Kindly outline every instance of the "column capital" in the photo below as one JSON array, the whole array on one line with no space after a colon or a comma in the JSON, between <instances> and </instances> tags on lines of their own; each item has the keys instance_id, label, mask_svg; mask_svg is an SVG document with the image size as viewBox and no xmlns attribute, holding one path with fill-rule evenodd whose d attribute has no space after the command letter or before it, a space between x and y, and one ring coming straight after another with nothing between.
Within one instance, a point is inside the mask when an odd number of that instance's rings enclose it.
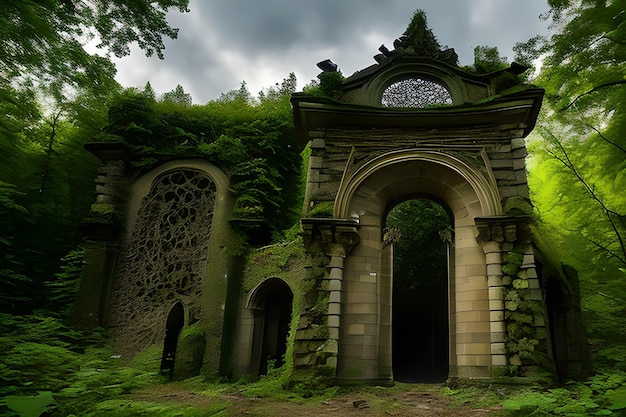
<instances>
[{"instance_id":1,"label":"column capital","mask_svg":"<svg viewBox=\"0 0 626 417\"><path fill-rule=\"evenodd\" d=\"M85 144L84 148L96 156L105 164L106 164L112 161L122 161L124 164L124 168L128 168L131 162L137 159L137 155L125 144L117 142L91 142Z\"/></svg>"},{"instance_id":2,"label":"column capital","mask_svg":"<svg viewBox=\"0 0 626 417\"><path fill-rule=\"evenodd\" d=\"M321 252L327 255L336 256L345 256L359 243L360 239L358 232L359 224L356 220L352 219L314 218L302 218L301 222L303 230L302 235L305 248L308 252Z\"/></svg>"},{"instance_id":3,"label":"column capital","mask_svg":"<svg viewBox=\"0 0 626 417\"><path fill-rule=\"evenodd\" d=\"M489 242L508 243L513 243L523 241L529 241L531 237L530 225L534 220L533 216L527 215L521 215L517 216L500 216L478 217L474 219L479 232L477 239L480 244L484 245Z\"/></svg>"}]
</instances>

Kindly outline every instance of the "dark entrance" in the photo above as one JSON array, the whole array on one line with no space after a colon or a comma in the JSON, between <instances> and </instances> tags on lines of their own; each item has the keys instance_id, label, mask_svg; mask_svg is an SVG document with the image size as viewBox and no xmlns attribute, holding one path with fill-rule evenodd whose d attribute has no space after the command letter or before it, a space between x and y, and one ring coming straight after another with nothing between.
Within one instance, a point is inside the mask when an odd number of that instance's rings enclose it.
<instances>
[{"instance_id":1,"label":"dark entrance","mask_svg":"<svg viewBox=\"0 0 626 417\"><path fill-rule=\"evenodd\" d=\"M166 375L172 378L174 370L175 357L177 348L179 334L184 325L184 309L181 302L177 302L171 309L167 318L163 352L160 370L162 375Z\"/></svg>"},{"instance_id":2,"label":"dark entrance","mask_svg":"<svg viewBox=\"0 0 626 417\"><path fill-rule=\"evenodd\" d=\"M251 301L252 307L255 311L253 348L252 357L252 366L257 370L252 374L261 375L266 375L270 366L280 367L284 362L290 325L293 299L293 294L289 287L282 279L272 278L267 280L257 288Z\"/></svg>"},{"instance_id":3,"label":"dark entrance","mask_svg":"<svg viewBox=\"0 0 626 417\"><path fill-rule=\"evenodd\" d=\"M393 264L392 357L394 380L404 382L441 382L447 380L449 364L449 322L448 295L449 261L452 244L452 230L450 216L440 205L430 200L419 198L405 201L395 206L388 214L386 220L386 236L393 241L394 265Z\"/></svg>"}]
</instances>

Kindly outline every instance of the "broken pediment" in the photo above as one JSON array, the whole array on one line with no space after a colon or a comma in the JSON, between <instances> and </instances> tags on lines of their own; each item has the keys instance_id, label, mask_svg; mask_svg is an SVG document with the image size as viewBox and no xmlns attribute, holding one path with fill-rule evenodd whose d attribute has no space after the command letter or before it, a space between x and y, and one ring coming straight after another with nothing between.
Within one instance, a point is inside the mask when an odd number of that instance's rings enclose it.
<instances>
[{"instance_id":1,"label":"broken pediment","mask_svg":"<svg viewBox=\"0 0 626 417\"><path fill-rule=\"evenodd\" d=\"M418 10L403 35L394 41L392 50L383 45L378 49L381 53L374 56L376 63L344 79L338 72L338 66L331 59L318 63L318 67L324 72L319 75L321 95L341 103L391 109L435 109L448 107L465 106L487 101L492 98L532 88L523 84L519 76L528 68L514 62L507 68L488 73L482 73L469 67L459 67L458 57L454 50L445 46L441 46L432 32L427 26L424 11ZM329 96L326 87L331 87L332 92ZM295 96L308 96L303 93ZM328 86L325 82L333 84Z\"/></svg>"}]
</instances>

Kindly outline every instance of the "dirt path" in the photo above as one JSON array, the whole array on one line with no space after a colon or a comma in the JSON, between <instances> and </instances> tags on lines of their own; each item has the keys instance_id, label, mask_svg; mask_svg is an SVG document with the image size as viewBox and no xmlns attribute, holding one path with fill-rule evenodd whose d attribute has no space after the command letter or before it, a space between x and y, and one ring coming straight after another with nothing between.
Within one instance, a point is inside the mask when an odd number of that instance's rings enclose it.
<instances>
[{"instance_id":1,"label":"dirt path","mask_svg":"<svg viewBox=\"0 0 626 417\"><path fill-rule=\"evenodd\" d=\"M192 392L176 384L166 384L137 392L132 396L134 400L169 404L176 403L184 406L197 408L201 415L259 417L361 417L387 416L408 417L488 417L503 416L500 406L477 407L472 405L473 401L462 404L452 404L449 396L443 394L440 385L420 385L401 391L394 389L376 388L372 387L341 393L329 399L290 400L280 400L269 397L249 397L240 392L208 393Z\"/></svg>"},{"instance_id":2,"label":"dirt path","mask_svg":"<svg viewBox=\"0 0 626 417\"><path fill-rule=\"evenodd\" d=\"M428 392L409 392L393 395L380 395L373 397L355 394L344 395L316 404L309 403L299 404L284 402L279 402L269 399L241 399L228 408L229 415L236 416L265 417L273 416L280 417L358 417L388 416L407 417L437 417L454 416L461 417L496 416L499 408L476 409L465 406L458 408L449 408L449 402Z\"/></svg>"}]
</instances>

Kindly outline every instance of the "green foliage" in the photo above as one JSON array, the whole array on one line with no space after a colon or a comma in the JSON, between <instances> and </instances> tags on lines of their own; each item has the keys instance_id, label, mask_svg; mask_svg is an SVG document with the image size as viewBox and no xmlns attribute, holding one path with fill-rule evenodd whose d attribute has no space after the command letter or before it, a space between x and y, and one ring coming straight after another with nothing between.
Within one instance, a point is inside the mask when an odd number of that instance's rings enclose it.
<instances>
[{"instance_id":1,"label":"green foliage","mask_svg":"<svg viewBox=\"0 0 626 417\"><path fill-rule=\"evenodd\" d=\"M385 240L394 241L394 288L400 291L413 290L422 286L427 287L432 286L440 288L447 285L446 255L447 245L453 241L451 231L451 222L448 213L439 205L431 200L421 199L413 199L399 204L390 211L386 219Z\"/></svg>"},{"instance_id":2,"label":"green foliage","mask_svg":"<svg viewBox=\"0 0 626 417\"><path fill-rule=\"evenodd\" d=\"M192 106L192 99L191 95L185 92L182 86L178 84L175 89L170 92L164 93L161 98L161 101L165 103L169 103L185 107Z\"/></svg>"},{"instance_id":3,"label":"green foliage","mask_svg":"<svg viewBox=\"0 0 626 417\"><path fill-rule=\"evenodd\" d=\"M0 294L0 305L7 310L15 308L19 305L29 301L29 297L25 290L32 284L32 280L26 276L16 271L20 265L20 261L16 257L14 245L15 239L11 234L5 234L10 228L11 223L17 218L23 219L28 211L14 200L22 194L15 190L13 185L0 181L0 224L4 233L0 234L0 281L3 282L3 290Z\"/></svg>"},{"instance_id":4,"label":"green foliage","mask_svg":"<svg viewBox=\"0 0 626 417\"><path fill-rule=\"evenodd\" d=\"M344 77L340 71L333 72L323 72L318 75L319 83L319 91L322 96L329 97L334 99L338 99L342 95L343 91L343 85Z\"/></svg>"},{"instance_id":5,"label":"green foliage","mask_svg":"<svg viewBox=\"0 0 626 417\"><path fill-rule=\"evenodd\" d=\"M68 327L56 318L41 316L26 316L20 317L2 314L0 320L0 397L9 396L4 404L17 411L22 404L31 409L55 404L55 415L84 415L99 402L115 398L147 384L160 381L158 374L161 351L153 349L141 354L136 358L132 368L125 365L110 347L107 339L98 331L80 331ZM34 396L42 391L51 392L54 402L48 393L43 397ZM20 404L13 408L14 401Z\"/></svg>"},{"instance_id":6,"label":"green foliage","mask_svg":"<svg viewBox=\"0 0 626 417\"><path fill-rule=\"evenodd\" d=\"M255 104L241 89L237 94L228 94L203 106L192 106L172 100L156 102L146 93L131 89L116 97L109 110L109 123L105 130L110 139L120 141L129 146L140 158L134 165L142 170L148 170L163 160L184 156L203 156L231 176L231 190L238 196L231 218L239 221L239 225L245 228L252 219L256 226L263 224L270 234L290 227L299 213L298 201L301 197L300 172L301 161L298 150L293 148L293 128L289 99L295 87L295 76L291 74L278 88L266 90Z\"/></svg>"},{"instance_id":7,"label":"green foliage","mask_svg":"<svg viewBox=\"0 0 626 417\"><path fill-rule=\"evenodd\" d=\"M542 390L534 390L526 389L503 401L503 406L510 416L557 416L580 417L594 415L621 416L626 409L626 374L618 372L598 374L581 383L570 383L563 387L559 387Z\"/></svg>"},{"instance_id":8,"label":"green foliage","mask_svg":"<svg viewBox=\"0 0 626 417\"><path fill-rule=\"evenodd\" d=\"M308 212L308 217L315 218L333 218L333 209L334 203L329 201L327 202L323 202L316 205Z\"/></svg>"},{"instance_id":9,"label":"green foliage","mask_svg":"<svg viewBox=\"0 0 626 417\"><path fill-rule=\"evenodd\" d=\"M47 289L47 306L50 311L58 313L63 317L68 317L72 306L79 289L81 274L84 264L85 249L81 247L77 247L61 259L64 263L61 267L61 271L55 274L53 280L45 282Z\"/></svg>"},{"instance_id":10,"label":"green foliage","mask_svg":"<svg viewBox=\"0 0 626 417\"><path fill-rule=\"evenodd\" d=\"M583 315L586 321L595 367L602 369L624 369L623 353L626 339L622 330L626 322L626 315L623 308L626 292L623 269L626 265L626 201L623 191L626 185L626 80L626 46L624 33L626 18L620 1L566 0L549 0L550 10L546 17L552 21L552 31L547 38L533 40L523 48L528 58L543 56L541 72L534 82L547 91L535 138L530 144L529 177L533 202L543 221L550 229L567 263L579 270Z\"/></svg>"},{"instance_id":11,"label":"green foliage","mask_svg":"<svg viewBox=\"0 0 626 417\"><path fill-rule=\"evenodd\" d=\"M5 1L0 18L0 37L3 41L0 47L0 102L12 97L12 88L19 84L20 89L31 90L44 85L57 98L64 97L71 88L86 89L96 95L105 94L114 84L115 67L108 57L88 53L82 46L95 37L100 41L99 47L104 48L118 57L130 54L130 44L135 43L149 56L155 53L163 59L163 37L177 38L177 30L170 27L166 19L166 12L172 8L177 8L182 12L187 11L188 0L164 0L148 3L142 1L100 0L89 2L70 0L50 0L36 1Z\"/></svg>"},{"instance_id":12,"label":"green foliage","mask_svg":"<svg viewBox=\"0 0 626 417\"><path fill-rule=\"evenodd\" d=\"M80 353L91 343L95 340L102 341L97 333L82 333L67 327L57 319L44 316L31 316L19 317L6 314L0 314L0 380L0 396L10 394L31 394L44 390L53 392L66 387L71 383L70 375L79 368Z\"/></svg>"},{"instance_id":13,"label":"green foliage","mask_svg":"<svg viewBox=\"0 0 626 417\"><path fill-rule=\"evenodd\" d=\"M198 407L185 406L172 404L153 403L140 401L110 399L102 402L96 405L95 410L84 416L89 417L107 417L113 415L121 417L137 417L141 416L170 417L191 417L219 415L221 411L227 408L227 404L220 403L198 409Z\"/></svg>"},{"instance_id":14,"label":"green foliage","mask_svg":"<svg viewBox=\"0 0 626 417\"><path fill-rule=\"evenodd\" d=\"M474 47L474 61L473 68L476 73L488 73L498 71L506 68L509 66L506 57L501 57L497 47L480 46Z\"/></svg>"},{"instance_id":15,"label":"green foliage","mask_svg":"<svg viewBox=\"0 0 626 417\"><path fill-rule=\"evenodd\" d=\"M522 264L524 254L522 253L511 251L505 253L503 257L503 265L502 270L505 275L510 276L514 276L518 273L519 268Z\"/></svg>"},{"instance_id":16,"label":"green foliage","mask_svg":"<svg viewBox=\"0 0 626 417\"><path fill-rule=\"evenodd\" d=\"M414 13L404 35L412 39L410 47L412 47L415 53L422 56L428 56L440 50L441 46L432 32L428 27L426 13L422 10L418 9Z\"/></svg>"},{"instance_id":17,"label":"green foliage","mask_svg":"<svg viewBox=\"0 0 626 417\"><path fill-rule=\"evenodd\" d=\"M267 246L251 251L246 262L246 268L244 274L246 278L246 283L244 283L244 289L249 291L264 280L270 277L281 277L286 275L293 276L292 270L295 269L303 268L305 261L304 247L302 243L302 239L296 234L299 230L299 226L294 226L289 233L291 235L289 239L282 242Z\"/></svg>"},{"instance_id":18,"label":"green foliage","mask_svg":"<svg viewBox=\"0 0 626 417\"><path fill-rule=\"evenodd\" d=\"M92 201L93 181L98 160L82 148L84 143L100 125L100 108L88 99L78 98L76 102L69 103L56 109L50 116L32 115L21 121L28 127L19 132L14 132L14 141L7 149L11 156L7 164L0 167L0 245L4 246L0 258L0 274L7 278L8 288L3 295L7 302L1 304L0 310L17 314L29 313L34 307L41 308L47 306L45 285L59 269L62 263L61 258L78 245L80 240L76 227L81 218L86 214ZM91 110L85 111L79 110L83 106ZM37 103L31 103L36 110ZM11 183L11 188L5 185Z\"/></svg>"},{"instance_id":19,"label":"green foliage","mask_svg":"<svg viewBox=\"0 0 626 417\"><path fill-rule=\"evenodd\" d=\"M54 407L55 401L50 392L46 392L44 391L35 396L7 396L4 400L8 408L18 413L22 417L40 417L45 412L51 411Z\"/></svg>"},{"instance_id":20,"label":"green foliage","mask_svg":"<svg viewBox=\"0 0 626 417\"><path fill-rule=\"evenodd\" d=\"M303 374L299 374L294 377L290 372L286 372L286 364L283 367L279 368L268 369L268 374L261 377L259 381L240 386L240 388L246 396L255 397L267 397L301 403L306 399L315 398L328 398L333 396L338 392L338 388L332 384L333 379L330 370L324 367L320 367L314 372Z\"/></svg>"},{"instance_id":21,"label":"green foliage","mask_svg":"<svg viewBox=\"0 0 626 417\"><path fill-rule=\"evenodd\" d=\"M443 387L443 394L450 399L450 406L454 408L461 407L470 404L476 408L484 408L496 406L509 396L511 395L512 387L492 385L484 386L479 383L473 384L470 382L463 382L463 385L454 389L447 387Z\"/></svg>"}]
</instances>

